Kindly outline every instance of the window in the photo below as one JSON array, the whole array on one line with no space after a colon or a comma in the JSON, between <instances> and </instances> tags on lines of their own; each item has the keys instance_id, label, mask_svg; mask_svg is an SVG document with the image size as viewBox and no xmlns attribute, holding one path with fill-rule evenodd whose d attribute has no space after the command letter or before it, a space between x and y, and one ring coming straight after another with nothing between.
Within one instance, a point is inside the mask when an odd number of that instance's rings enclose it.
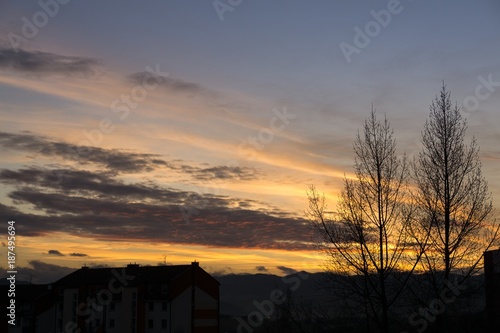
<instances>
[{"instance_id":1,"label":"window","mask_svg":"<svg viewBox=\"0 0 500 333\"><path fill-rule=\"evenodd\" d=\"M154 302L149 302L149 311L154 311Z\"/></svg>"},{"instance_id":2,"label":"window","mask_svg":"<svg viewBox=\"0 0 500 333\"><path fill-rule=\"evenodd\" d=\"M149 319L148 322L148 328L153 329L154 327L154 321L151 319Z\"/></svg>"},{"instance_id":3,"label":"window","mask_svg":"<svg viewBox=\"0 0 500 333\"><path fill-rule=\"evenodd\" d=\"M115 327L115 323L114 319L110 319L109 322L109 328L114 328Z\"/></svg>"},{"instance_id":4,"label":"window","mask_svg":"<svg viewBox=\"0 0 500 333\"><path fill-rule=\"evenodd\" d=\"M113 302L112 301L109 305L109 310L111 311L115 311L115 303Z\"/></svg>"},{"instance_id":5,"label":"window","mask_svg":"<svg viewBox=\"0 0 500 333\"><path fill-rule=\"evenodd\" d=\"M162 284L161 287L161 294L167 294L168 289L168 285L166 284Z\"/></svg>"},{"instance_id":6,"label":"window","mask_svg":"<svg viewBox=\"0 0 500 333\"><path fill-rule=\"evenodd\" d=\"M166 302L162 302L162 309L163 311L167 311L168 307L168 303Z\"/></svg>"},{"instance_id":7,"label":"window","mask_svg":"<svg viewBox=\"0 0 500 333\"><path fill-rule=\"evenodd\" d=\"M162 319L161 323L161 327L162 329L166 329L167 327L167 321L166 319Z\"/></svg>"}]
</instances>

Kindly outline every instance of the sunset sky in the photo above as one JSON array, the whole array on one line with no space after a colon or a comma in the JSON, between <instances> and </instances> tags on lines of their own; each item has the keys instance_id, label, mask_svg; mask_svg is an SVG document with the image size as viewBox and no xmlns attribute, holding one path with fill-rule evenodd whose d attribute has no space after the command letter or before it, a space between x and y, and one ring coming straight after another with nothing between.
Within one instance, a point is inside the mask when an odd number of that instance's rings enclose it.
<instances>
[{"instance_id":1,"label":"sunset sky","mask_svg":"<svg viewBox=\"0 0 500 333\"><path fill-rule=\"evenodd\" d=\"M122 265L132 262L154 265L164 261L182 265L197 259L206 270L219 273L262 272L282 274L295 270L319 271L326 258L314 249L304 212L307 206L306 190L311 183L326 195L334 211L343 175L352 176L353 141L373 105L380 117L385 114L394 128L400 154L416 155L420 146L420 134L432 102L444 81L469 124L469 139L474 135L480 146L483 169L497 208L500 204L500 4L495 0L455 1L408 0L396 1L218 1L68 1L9 1L0 2L0 215L5 232L9 219L17 222L17 265L37 279L85 265ZM6 266L5 236L1 256L0 268Z\"/></svg>"}]
</instances>

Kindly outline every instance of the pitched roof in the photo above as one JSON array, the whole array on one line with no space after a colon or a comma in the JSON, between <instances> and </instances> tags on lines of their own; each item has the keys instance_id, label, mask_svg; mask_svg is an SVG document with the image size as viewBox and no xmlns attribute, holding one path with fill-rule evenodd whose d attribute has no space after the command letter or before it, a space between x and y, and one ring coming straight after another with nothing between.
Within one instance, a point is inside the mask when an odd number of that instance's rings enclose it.
<instances>
[{"instance_id":1,"label":"pitched roof","mask_svg":"<svg viewBox=\"0 0 500 333\"><path fill-rule=\"evenodd\" d=\"M62 278L54 283L55 286L77 287L83 285L107 285L111 279L126 275L134 277L132 278L127 279L128 285L132 286L140 284L144 282L166 282L171 280L180 274L188 270L193 266L189 265L161 266L150 266L128 265L127 267L105 268L90 268L84 267Z\"/></svg>"}]
</instances>

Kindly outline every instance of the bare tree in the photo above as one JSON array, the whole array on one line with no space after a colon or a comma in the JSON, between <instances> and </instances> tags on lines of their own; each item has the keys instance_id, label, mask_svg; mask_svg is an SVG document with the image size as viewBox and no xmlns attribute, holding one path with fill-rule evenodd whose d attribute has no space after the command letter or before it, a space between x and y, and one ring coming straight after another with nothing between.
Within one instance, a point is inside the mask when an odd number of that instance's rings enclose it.
<instances>
[{"instance_id":1,"label":"bare tree","mask_svg":"<svg viewBox=\"0 0 500 333\"><path fill-rule=\"evenodd\" d=\"M381 332L389 332L389 310L402 291L418 260L419 254L412 253L409 225L412 219L413 212L408 189L408 180L409 173L406 157L398 158L396 154L396 143L393 132L387 119L382 122L377 121L374 110L365 122L363 134L358 133L354 143L355 160L354 164L355 179L344 178L344 187L340 195L337 214L329 214L324 196L319 195L314 186L310 187L308 194L309 204L307 215L313 227L319 236L318 243L330 258L328 269L332 271L332 277L342 274L343 278L337 280L333 287L341 285L340 291L346 292L339 299L345 298L345 308L350 307L358 310L368 317L367 325L376 324Z\"/></svg>"},{"instance_id":2,"label":"bare tree","mask_svg":"<svg viewBox=\"0 0 500 333\"><path fill-rule=\"evenodd\" d=\"M430 114L422 134L423 147L413 164L413 177L417 186L415 197L420 211L421 221L413 230L430 232L424 255L421 262L430 279L435 293L439 293L443 288L443 283L450 278L451 273L461 273L462 281L479 270L482 253L498 241L499 225L494 221L488 221L492 211L492 201L488 186L481 172L481 164L479 158L479 148L474 138L466 146L465 137L468 122L462 118L458 105L452 105L450 95L443 83L442 90L430 106Z\"/></svg>"}]
</instances>

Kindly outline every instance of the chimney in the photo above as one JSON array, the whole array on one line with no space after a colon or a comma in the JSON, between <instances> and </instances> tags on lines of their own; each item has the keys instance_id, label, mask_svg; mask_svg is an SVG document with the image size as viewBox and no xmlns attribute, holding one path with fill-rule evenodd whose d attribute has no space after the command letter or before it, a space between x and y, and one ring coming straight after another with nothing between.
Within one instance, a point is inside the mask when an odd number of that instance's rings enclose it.
<instances>
[{"instance_id":1,"label":"chimney","mask_svg":"<svg viewBox=\"0 0 500 333\"><path fill-rule=\"evenodd\" d=\"M194 260L191 264L192 266L199 267L199 262L195 261Z\"/></svg>"}]
</instances>

